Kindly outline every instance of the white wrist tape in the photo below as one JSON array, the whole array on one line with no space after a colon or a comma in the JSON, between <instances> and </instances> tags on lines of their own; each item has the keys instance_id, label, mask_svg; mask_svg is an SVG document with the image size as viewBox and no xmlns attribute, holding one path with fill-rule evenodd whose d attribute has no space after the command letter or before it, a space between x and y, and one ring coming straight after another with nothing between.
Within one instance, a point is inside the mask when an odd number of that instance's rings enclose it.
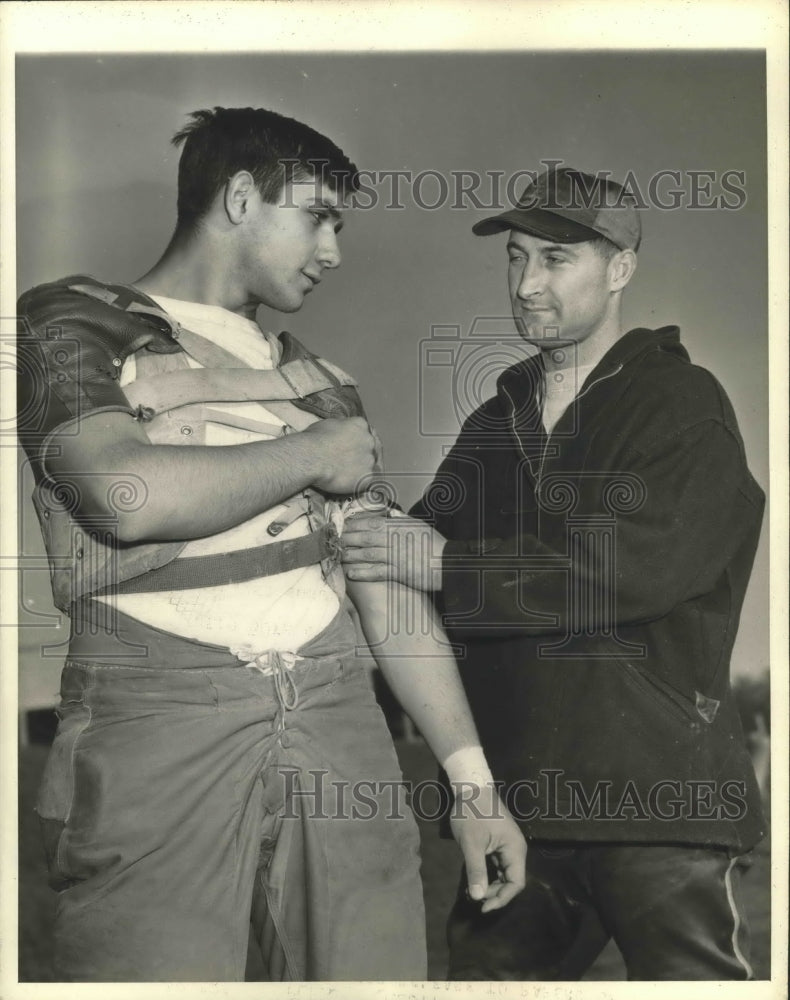
<instances>
[{"instance_id":1,"label":"white wrist tape","mask_svg":"<svg viewBox=\"0 0 790 1000\"><path fill-rule=\"evenodd\" d=\"M462 748L449 755L442 765L451 783L463 783L483 786L487 784L493 784L494 780L481 747L477 745Z\"/></svg>"}]
</instances>

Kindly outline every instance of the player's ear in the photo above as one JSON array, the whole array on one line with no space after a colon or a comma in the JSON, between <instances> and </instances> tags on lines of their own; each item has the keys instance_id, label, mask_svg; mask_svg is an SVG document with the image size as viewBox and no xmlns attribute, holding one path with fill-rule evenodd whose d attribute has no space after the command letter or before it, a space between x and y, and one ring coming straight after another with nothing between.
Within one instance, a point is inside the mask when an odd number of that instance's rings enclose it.
<instances>
[{"instance_id":1,"label":"player's ear","mask_svg":"<svg viewBox=\"0 0 790 1000\"><path fill-rule=\"evenodd\" d=\"M255 189L254 179L249 171L243 170L238 172L229 179L225 186L224 193L224 209L229 220L235 225L242 223L247 215L249 200Z\"/></svg>"},{"instance_id":2,"label":"player's ear","mask_svg":"<svg viewBox=\"0 0 790 1000\"><path fill-rule=\"evenodd\" d=\"M633 250L627 249L621 251L612 258L610 262L610 287L612 291L620 291L628 284L636 270L637 266L637 257Z\"/></svg>"}]
</instances>

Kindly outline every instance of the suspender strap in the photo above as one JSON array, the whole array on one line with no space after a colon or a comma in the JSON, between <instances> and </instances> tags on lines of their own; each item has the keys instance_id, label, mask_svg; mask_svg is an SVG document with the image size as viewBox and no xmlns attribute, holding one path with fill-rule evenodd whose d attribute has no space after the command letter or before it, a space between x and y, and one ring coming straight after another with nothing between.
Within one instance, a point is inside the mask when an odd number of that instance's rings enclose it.
<instances>
[{"instance_id":1,"label":"suspender strap","mask_svg":"<svg viewBox=\"0 0 790 1000\"><path fill-rule=\"evenodd\" d=\"M290 570L316 564L327 558L336 559L339 551L339 543L337 533L333 525L327 524L320 529L306 536L272 543L254 548L207 556L178 558L158 569L152 570L130 580L94 592L92 596L103 596L109 594L133 594L196 589L238 583L286 572Z\"/></svg>"},{"instance_id":2,"label":"suspender strap","mask_svg":"<svg viewBox=\"0 0 790 1000\"><path fill-rule=\"evenodd\" d=\"M329 388L335 388L336 383L315 364L305 359L290 362L280 368L271 370L259 370L248 368L219 368L187 369L138 379L123 388L124 393L133 407L143 406L153 411L152 415L194 403L283 400L298 398Z\"/></svg>"},{"instance_id":3,"label":"suspender strap","mask_svg":"<svg viewBox=\"0 0 790 1000\"><path fill-rule=\"evenodd\" d=\"M337 365L309 353L302 349L302 353L282 358L276 370L284 373L287 381L293 383L292 397L302 398L322 389L316 388L320 381L321 388L348 386L358 386L357 381ZM177 339L186 352L200 364L207 368L237 368L240 364L238 357L207 338L181 326L177 335ZM262 334L269 342L276 358L283 350L283 344L271 335ZM297 343L293 337L283 334L288 340L289 346Z\"/></svg>"},{"instance_id":4,"label":"suspender strap","mask_svg":"<svg viewBox=\"0 0 790 1000\"><path fill-rule=\"evenodd\" d=\"M234 355L205 338L181 327L177 338L186 352L205 368L201 369L185 368L179 371L139 378L124 388L124 392L133 407L142 406L156 414L197 402L275 401L302 398L323 390L356 384L355 380L336 366L307 357L293 359L272 370L259 370L245 366Z\"/></svg>"}]
</instances>

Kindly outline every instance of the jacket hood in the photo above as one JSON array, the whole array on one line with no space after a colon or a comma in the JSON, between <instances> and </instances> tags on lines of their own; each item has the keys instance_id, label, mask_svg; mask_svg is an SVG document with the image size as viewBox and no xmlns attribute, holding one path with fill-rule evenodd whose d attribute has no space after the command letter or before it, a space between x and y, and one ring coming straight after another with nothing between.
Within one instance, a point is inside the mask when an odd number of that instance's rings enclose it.
<instances>
[{"instance_id":1,"label":"jacket hood","mask_svg":"<svg viewBox=\"0 0 790 1000\"><path fill-rule=\"evenodd\" d=\"M670 325L653 330L646 328L635 328L622 335L606 353L591 374L591 377L618 365L625 364L650 351L657 349L677 356L686 361L690 360L688 353L680 341L680 330L678 326Z\"/></svg>"}]
</instances>

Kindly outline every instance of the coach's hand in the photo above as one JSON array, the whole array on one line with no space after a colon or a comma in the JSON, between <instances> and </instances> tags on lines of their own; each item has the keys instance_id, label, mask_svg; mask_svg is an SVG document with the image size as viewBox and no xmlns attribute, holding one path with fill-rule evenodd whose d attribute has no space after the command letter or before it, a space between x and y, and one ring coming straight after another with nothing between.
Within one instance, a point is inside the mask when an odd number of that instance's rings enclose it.
<instances>
[{"instance_id":1,"label":"coach's hand","mask_svg":"<svg viewBox=\"0 0 790 1000\"><path fill-rule=\"evenodd\" d=\"M464 855L469 897L482 902L481 912L487 912L505 907L524 887L527 844L515 821L502 803L493 785L475 786L462 784L457 788L451 821L452 832ZM489 883L487 864L488 857L497 876Z\"/></svg>"},{"instance_id":2,"label":"coach's hand","mask_svg":"<svg viewBox=\"0 0 790 1000\"><path fill-rule=\"evenodd\" d=\"M365 419L361 417L331 418L319 420L307 427L302 433L311 438L315 448L315 466L318 471L312 484L329 494L352 495L359 492L361 482L379 469L381 454L381 441Z\"/></svg>"},{"instance_id":3,"label":"coach's hand","mask_svg":"<svg viewBox=\"0 0 790 1000\"><path fill-rule=\"evenodd\" d=\"M441 589L441 561L446 539L429 525L420 520L406 517L364 514L347 520L342 536L344 569L348 578L355 581L370 581L393 580L417 590L429 592Z\"/></svg>"}]
</instances>

